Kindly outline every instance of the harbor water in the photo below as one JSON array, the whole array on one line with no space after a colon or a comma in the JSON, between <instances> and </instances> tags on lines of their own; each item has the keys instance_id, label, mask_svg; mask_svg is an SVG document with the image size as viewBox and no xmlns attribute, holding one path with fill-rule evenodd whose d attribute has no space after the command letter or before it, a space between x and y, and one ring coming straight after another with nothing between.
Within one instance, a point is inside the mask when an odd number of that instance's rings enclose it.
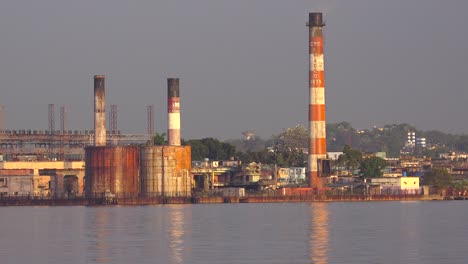
<instances>
[{"instance_id":1,"label":"harbor water","mask_svg":"<svg viewBox=\"0 0 468 264\"><path fill-rule=\"evenodd\" d=\"M37 264L90 263L296 263L468 263L468 253L466 239L468 235L468 201L419 201L415 202L363 202L240 204L218 204L88 207L84 206L62 207L0 207L0 263L33 263Z\"/></svg>"}]
</instances>

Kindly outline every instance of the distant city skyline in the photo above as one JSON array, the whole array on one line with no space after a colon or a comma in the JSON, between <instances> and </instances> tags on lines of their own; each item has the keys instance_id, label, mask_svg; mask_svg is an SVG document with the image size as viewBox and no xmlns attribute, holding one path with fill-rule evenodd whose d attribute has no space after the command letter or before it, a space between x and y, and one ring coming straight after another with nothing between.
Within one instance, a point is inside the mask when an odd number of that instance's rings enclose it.
<instances>
[{"instance_id":1,"label":"distant city skyline","mask_svg":"<svg viewBox=\"0 0 468 264\"><path fill-rule=\"evenodd\" d=\"M468 94L466 76L468 72L468 16L468 1L454 0L449 4L434 0L364 1L323 0L316 3L303 0L291 2L278 0L236 1L209 0L151 1L131 2L119 0L83 1L68 3L56 0L22 1L5 0L0 11L0 32L2 39L0 50L0 105L5 106L4 128L9 129L48 129L48 103L68 107L68 130L93 130L93 75L106 74L107 112L112 104L118 105L119 129L125 133L146 134L146 105L155 105L155 132L167 132L166 78L180 78L182 139L210 137L224 139L241 138L244 131L251 130L264 139L286 128L307 123L308 85L307 16L309 12L324 12L325 26L325 50L327 117L329 124L345 121L360 129L396 123L409 123L419 129L468 134L466 118ZM58 128L58 110L55 115Z\"/></svg>"}]
</instances>

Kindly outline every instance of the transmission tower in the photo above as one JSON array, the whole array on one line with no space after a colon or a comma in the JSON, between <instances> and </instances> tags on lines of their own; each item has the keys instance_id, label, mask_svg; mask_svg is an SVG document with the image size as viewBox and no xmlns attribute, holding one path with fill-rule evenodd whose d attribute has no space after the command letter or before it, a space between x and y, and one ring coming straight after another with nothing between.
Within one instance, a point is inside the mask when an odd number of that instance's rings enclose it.
<instances>
[{"instance_id":1,"label":"transmission tower","mask_svg":"<svg viewBox=\"0 0 468 264\"><path fill-rule=\"evenodd\" d=\"M117 109L117 105L111 105L111 110L109 114L109 129L111 130L111 134L117 134L118 129L117 118L118 120L117 113L118 113Z\"/></svg>"},{"instance_id":2,"label":"transmission tower","mask_svg":"<svg viewBox=\"0 0 468 264\"><path fill-rule=\"evenodd\" d=\"M147 131L149 139L150 141L154 134L154 105L148 105L147 108Z\"/></svg>"},{"instance_id":3,"label":"transmission tower","mask_svg":"<svg viewBox=\"0 0 468 264\"><path fill-rule=\"evenodd\" d=\"M67 112L65 106L61 106L60 109L60 129L62 133L65 133L66 129L67 117Z\"/></svg>"},{"instance_id":4,"label":"transmission tower","mask_svg":"<svg viewBox=\"0 0 468 264\"><path fill-rule=\"evenodd\" d=\"M55 105L53 104L49 104L48 107L48 113L49 131L52 135L53 134L55 130Z\"/></svg>"}]
</instances>

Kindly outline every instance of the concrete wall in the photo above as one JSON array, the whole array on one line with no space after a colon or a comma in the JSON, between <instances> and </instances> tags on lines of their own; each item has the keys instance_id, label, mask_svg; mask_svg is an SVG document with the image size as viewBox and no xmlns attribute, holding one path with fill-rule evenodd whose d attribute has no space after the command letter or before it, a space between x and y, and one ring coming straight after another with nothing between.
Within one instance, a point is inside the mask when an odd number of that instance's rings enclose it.
<instances>
[{"instance_id":1,"label":"concrete wall","mask_svg":"<svg viewBox=\"0 0 468 264\"><path fill-rule=\"evenodd\" d=\"M0 162L0 170L32 170L33 184L33 190L31 193L35 195L47 195L51 194L50 185L51 178L55 174L47 175L40 175L39 170L50 170L51 172L54 170L72 170L77 171L77 176L83 175L84 171L84 162L82 161L71 162L65 161L33 161L29 162L19 161L12 162Z\"/></svg>"},{"instance_id":2,"label":"concrete wall","mask_svg":"<svg viewBox=\"0 0 468 264\"><path fill-rule=\"evenodd\" d=\"M0 193L3 195L10 195L8 196L17 195L21 195L23 196L28 195L32 195L34 190L33 183L33 175L0 175Z\"/></svg>"},{"instance_id":3,"label":"concrete wall","mask_svg":"<svg viewBox=\"0 0 468 264\"><path fill-rule=\"evenodd\" d=\"M79 197L83 196L84 192L84 176L85 174L84 169L69 169L67 170L56 170L55 175L50 176L50 195L61 198L72 197ZM70 186L72 183L73 187Z\"/></svg>"}]
</instances>

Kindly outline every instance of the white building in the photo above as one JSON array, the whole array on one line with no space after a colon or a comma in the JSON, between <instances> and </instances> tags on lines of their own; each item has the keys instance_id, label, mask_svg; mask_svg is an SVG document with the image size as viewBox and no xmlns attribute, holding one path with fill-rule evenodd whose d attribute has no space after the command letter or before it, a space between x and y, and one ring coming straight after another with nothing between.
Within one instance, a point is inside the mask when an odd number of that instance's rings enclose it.
<instances>
[{"instance_id":1,"label":"white building","mask_svg":"<svg viewBox=\"0 0 468 264\"><path fill-rule=\"evenodd\" d=\"M327 155L330 160L338 160L338 158L344 153L342 152L327 152Z\"/></svg>"},{"instance_id":2,"label":"white building","mask_svg":"<svg viewBox=\"0 0 468 264\"><path fill-rule=\"evenodd\" d=\"M416 138L416 146L419 147L426 148L427 144L426 146L426 138Z\"/></svg>"},{"instance_id":3,"label":"white building","mask_svg":"<svg viewBox=\"0 0 468 264\"><path fill-rule=\"evenodd\" d=\"M300 180L305 180L306 178L306 168L304 167L290 167L289 170L289 181L295 183L299 181Z\"/></svg>"},{"instance_id":4,"label":"white building","mask_svg":"<svg viewBox=\"0 0 468 264\"><path fill-rule=\"evenodd\" d=\"M407 135L407 140L405 145L408 147L414 147L416 144L416 136L415 132L408 132Z\"/></svg>"},{"instance_id":5,"label":"white building","mask_svg":"<svg viewBox=\"0 0 468 264\"><path fill-rule=\"evenodd\" d=\"M374 178L366 179L366 183L373 185L380 185L381 194L420 194L420 177L392 177L390 178Z\"/></svg>"}]
</instances>

